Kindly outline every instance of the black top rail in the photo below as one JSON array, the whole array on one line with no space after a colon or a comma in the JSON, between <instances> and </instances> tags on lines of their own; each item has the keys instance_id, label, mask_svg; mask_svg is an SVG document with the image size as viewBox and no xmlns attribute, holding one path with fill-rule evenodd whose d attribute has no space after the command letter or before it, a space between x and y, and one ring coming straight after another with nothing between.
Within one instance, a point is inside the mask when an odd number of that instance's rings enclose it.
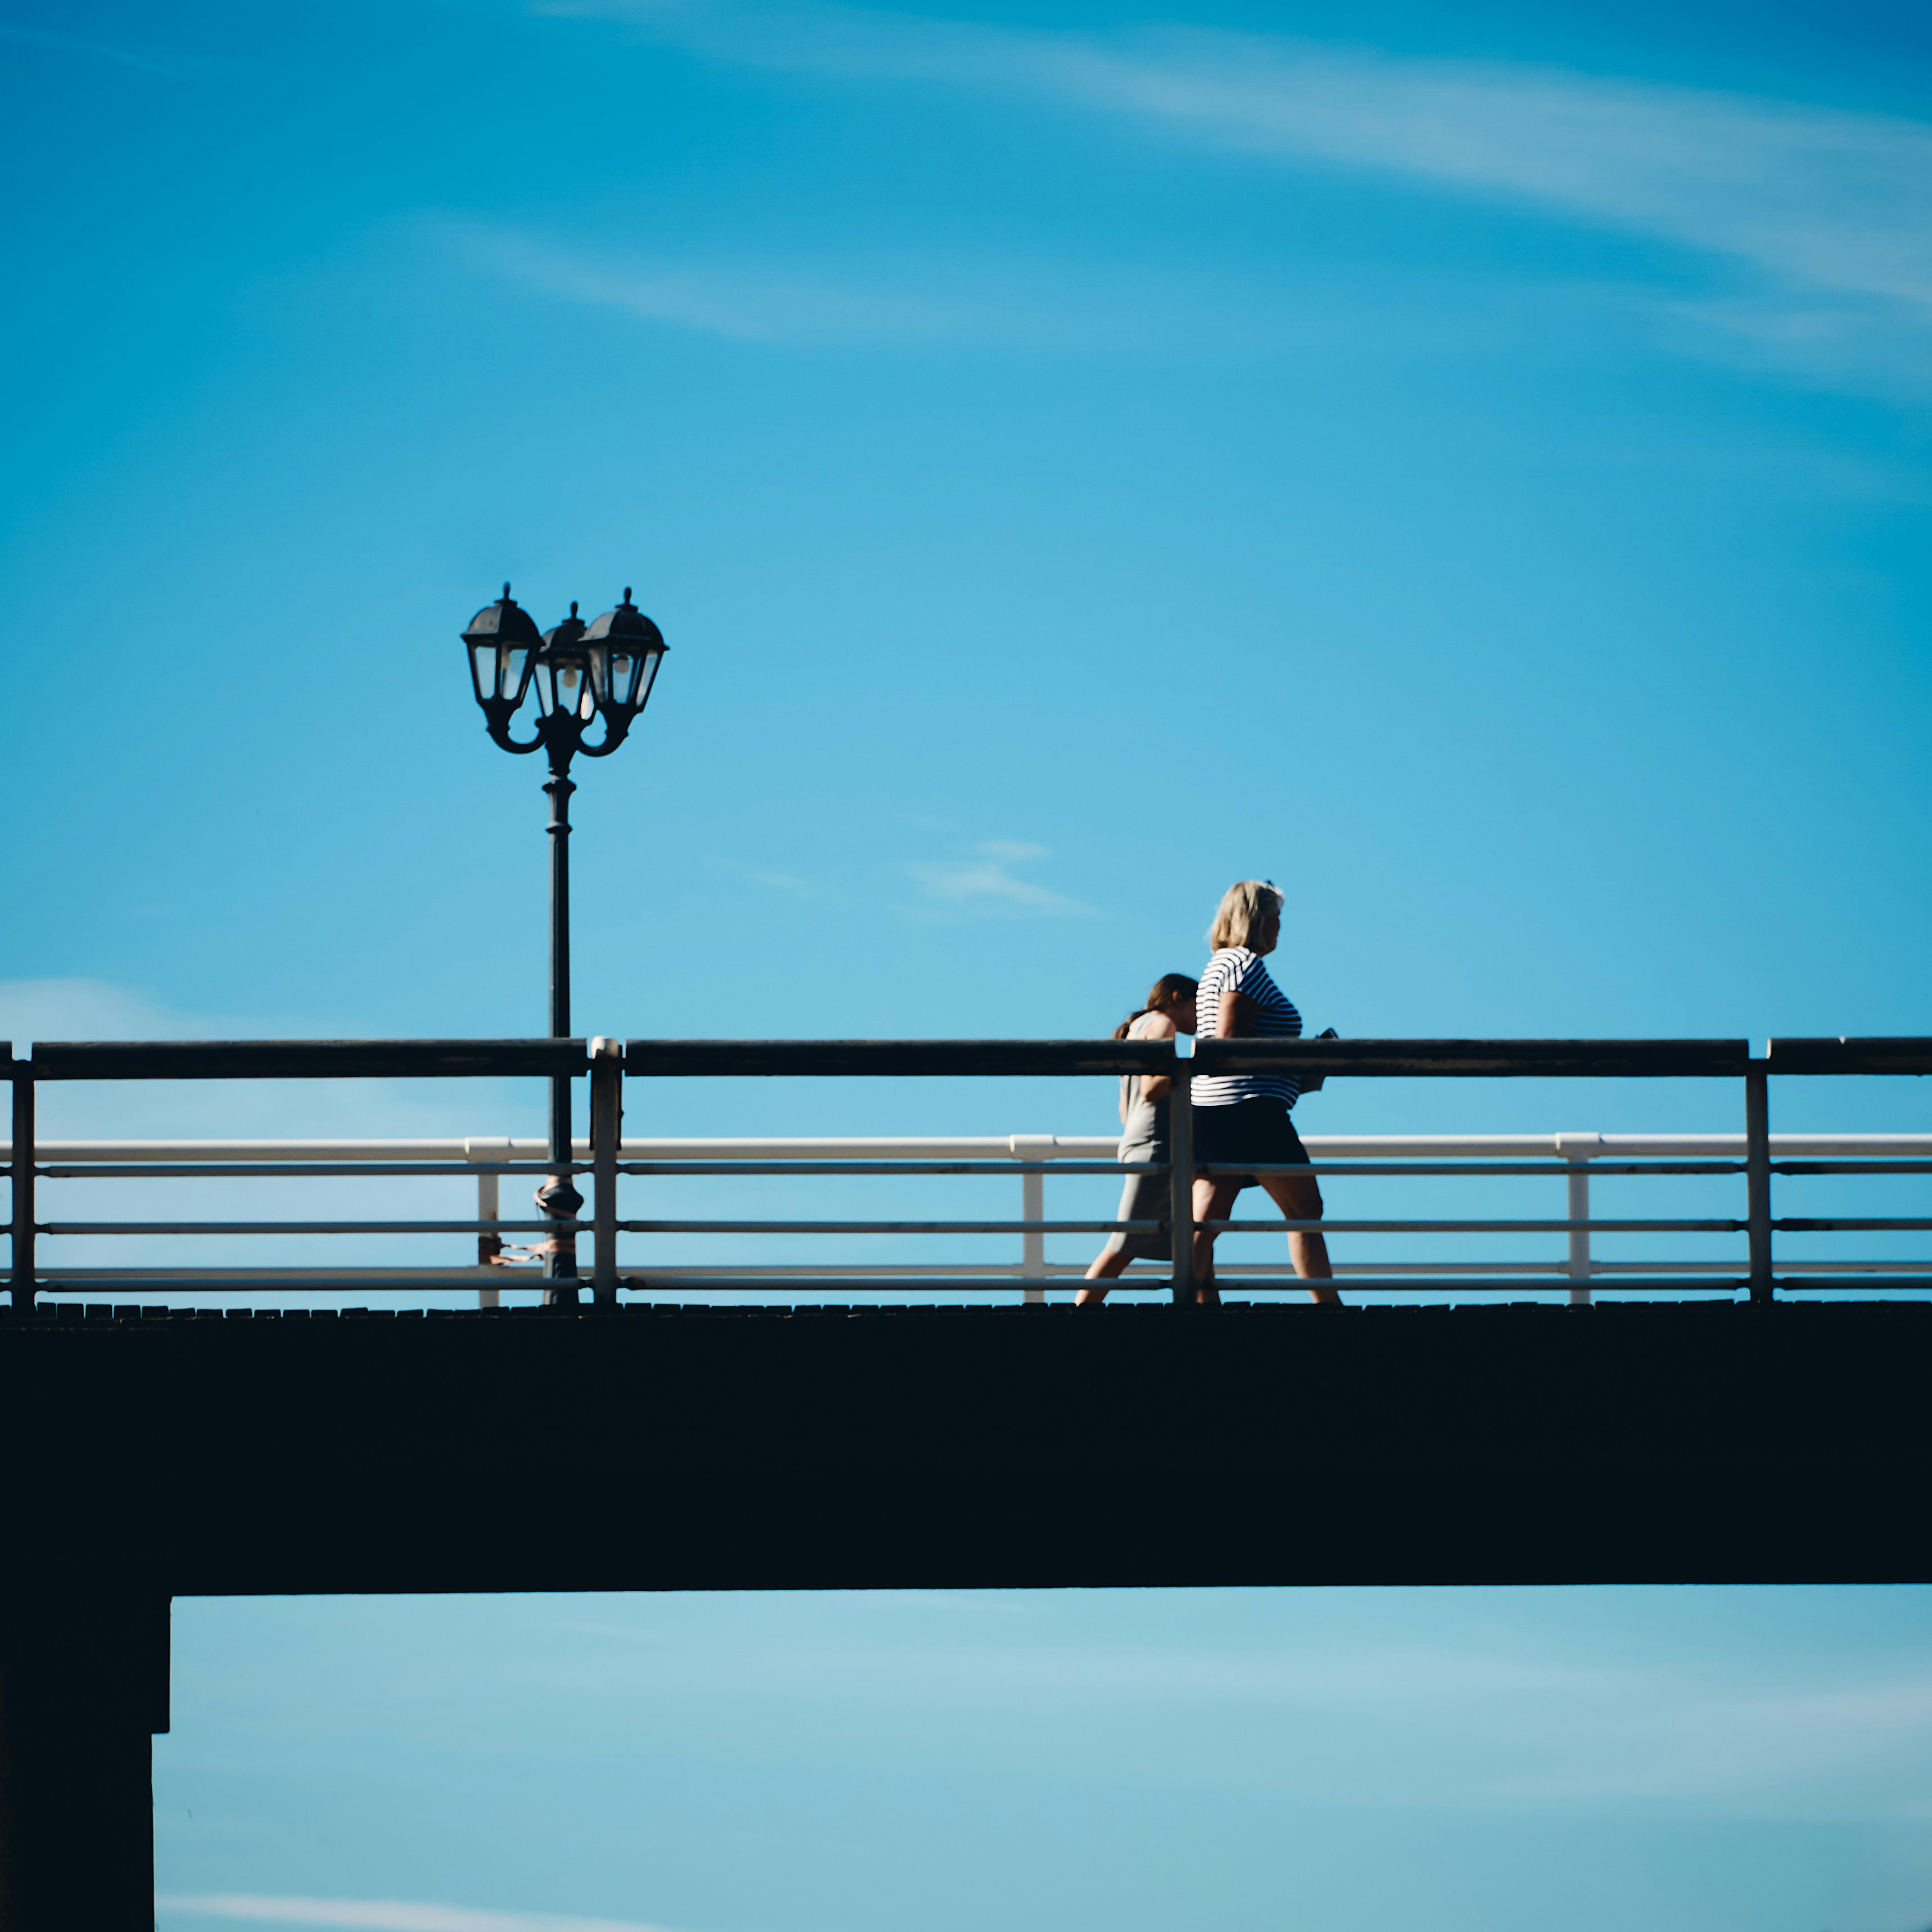
<instances>
[{"instance_id":1,"label":"black top rail","mask_svg":"<svg viewBox=\"0 0 1932 1932\"><path fill-rule=\"evenodd\" d=\"M1781 1075L1932 1074L1932 1036L1772 1040L1767 1057L1754 1060L1744 1040L1198 1040L1189 1060L1166 1041L1061 1040L799 1040L631 1039L625 1045L626 1072L633 1077L913 1076L1048 1076L1272 1072L1345 1078L1729 1078L1756 1070ZM42 1081L208 1078L576 1077L590 1070L586 1040L580 1039L38 1042L29 1060L14 1061L10 1042L0 1042L8 1077Z\"/></svg>"},{"instance_id":2,"label":"black top rail","mask_svg":"<svg viewBox=\"0 0 1932 1932\"><path fill-rule=\"evenodd\" d=\"M626 1072L632 1077L939 1076L1042 1077L1125 1074L1274 1072L1347 1078L1729 1078L1757 1069L1778 1074L1932 1074L1932 1037L1773 1039L1766 1059L1753 1060L1748 1041L1736 1040L1200 1040L1186 1060L1166 1041L1029 1040L764 1040L632 1039L626 1043ZM13 1061L10 1043L0 1043L10 1076L42 1081L221 1078L579 1076L590 1071L586 1040L38 1042L29 1061Z\"/></svg>"},{"instance_id":3,"label":"black top rail","mask_svg":"<svg viewBox=\"0 0 1932 1932\"><path fill-rule=\"evenodd\" d=\"M36 1042L30 1060L10 1063L10 1077L35 1081L322 1078L575 1076L586 1072L590 1064L586 1040L300 1040L297 1041Z\"/></svg>"},{"instance_id":4,"label":"black top rail","mask_svg":"<svg viewBox=\"0 0 1932 1932\"><path fill-rule=\"evenodd\" d=\"M909 1076L1034 1076L1172 1073L1179 1063L1171 1043L1156 1040L773 1040L634 1039L626 1041L624 1065L626 1077Z\"/></svg>"},{"instance_id":5,"label":"black top rail","mask_svg":"<svg viewBox=\"0 0 1932 1932\"><path fill-rule=\"evenodd\" d=\"M1101 1040L722 1040L633 1039L625 1042L625 1070L627 1077L910 1075L1032 1076L1272 1072L1349 1077L1738 1077L1753 1064L1744 1040L1199 1040L1191 1059L1180 1058L1170 1042Z\"/></svg>"},{"instance_id":6,"label":"black top rail","mask_svg":"<svg viewBox=\"0 0 1932 1932\"><path fill-rule=\"evenodd\" d=\"M1774 1038L1768 1042L1768 1070L1781 1075L1932 1074L1932 1038L1907 1036L1888 1037Z\"/></svg>"},{"instance_id":7,"label":"black top rail","mask_svg":"<svg viewBox=\"0 0 1932 1932\"><path fill-rule=\"evenodd\" d=\"M1196 1042L1192 1070L1202 1074L1274 1072L1327 1077L1634 1077L1636 1078L1736 1077L1745 1073L1751 1061L1745 1040L1271 1040L1210 1038Z\"/></svg>"}]
</instances>

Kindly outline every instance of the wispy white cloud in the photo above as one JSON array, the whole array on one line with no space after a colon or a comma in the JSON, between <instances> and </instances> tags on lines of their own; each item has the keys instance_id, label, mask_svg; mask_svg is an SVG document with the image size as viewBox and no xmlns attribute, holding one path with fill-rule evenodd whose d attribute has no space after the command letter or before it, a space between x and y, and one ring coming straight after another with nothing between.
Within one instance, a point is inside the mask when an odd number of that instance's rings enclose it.
<instances>
[{"instance_id":1,"label":"wispy white cloud","mask_svg":"<svg viewBox=\"0 0 1932 1932\"><path fill-rule=\"evenodd\" d=\"M1754 327L1720 314L1711 319L1764 356L1834 365L1868 361L1932 379L1932 127L1911 120L1504 64L1394 58L1276 37L1190 31L1100 37L940 21L830 5L706 4L706 0L561 0L542 10L624 20L655 38L723 61L858 80L943 85L1030 98L1125 119L1197 142L1405 177L1438 189L1501 196L1745 265L1770 284Z\"/></svg>"},{"instance_id":2,"label":"wispy white cloud","mask_svg":"<svg viewBox=\"0 0 1932 1932\"><path fill-rule=\"evenodd\" d=\"M434 1903L232 1894L166 1896L155 1901L163 1911L256 1923L359 1928L364 1932L665 1932L665 1929L640 1922L543 1913L506 1912Z\"/></svg>"},{"instance_id":3,"label":"wispy white cloud","mask_svg":"<svg viewBox=\"0 0 1932 1932\"><path fill-rule=\"evenodd\" d=\"M449 242L477 266L542 293L738 340L763 343L928 340L968 332L976 319L940 297L866 288L766 266L719 262L680 262L622 254L601 255L520 234L471 225L452 226L443 231Z\"/></svg>"},{"instance_id":4,"label":"wispy white cloud","mask_svg":"<svg viewBox=\"0 0 1932 1932\"><path fill-rule=\"evenodd\" d=\"M140 1040L197 1036L193 1021L129 988L106 982L80 977L0 982L0 1032L13 1040L16 1054L36 1040Z\"/></svg>"},{"instance_id":5,"label":"wispy white cloud","mask_svg":"<svg viewBox=\"0 0 1932 1932\"><path fill-rule=\"evenodd\" d=\"M1046 848L1018 842L990 841L976 844L970 856L957 860L907 863L903 870L920 886L931 908L943 908L956 915L1098 916L1096 908L1015 874L1011 867L1049 856Z\"/></svg>"},{"instance_id":6,"label":"wispy white cloud","mask_svg":"<svg viewBox=\"0 0 1932 1932\"><path fill-rule=\"evenodd\" d=\"M181 66L135 50L78 38L16 23L0 21L0 38L85 58L101 59L166 78L178 78L184 70Z\"/></svg>"},{"instance_id":7,"label":"wispy white cloud","mask_svg":"<svg viewBox=\"0 0 1932 1932\"><path fill-rule=\"evenodd\" d=\"M511 1098L514 1082L334 1080L50 1084L40 1090L39 1128L48 1138L154 1138L397 1137L455 1133L496 1134L529 1130L524 1104ZM343 1029L319 1026L308 1016L202 1013L177 1008L130 987L88 978L0 981L0 1040L10 1040L16 1054L38 1041L285 1039L334 1036ZM124 1241L119 1251L125 1259L136 1258Z\"/></svg>"},{"instance_id":8,"label":"wispy white cloud","mask_svg":"<svg viewBox=\"0 0 1932 1932\"><path fill-rule=\"evenodd\" d=\"M1287 1650L1099 1642L1058 1647L963 1639L947 1643L768 1647L732 1670L736 1694L925 1708L942 1727L951 1709L1060 1714L1073 1753L1096 1715L1161 1711L1162 1767L1259 1789L1370 1806L1440 1805L1484 1811L1544 1811L1579 1804L1683 1804L1709 1815L1932 1818L1932 1680L1914 1663L1787 1687L1762 1668L1726 1673L1477 1644L1306 1642Z\"/></svg>"},{"instance_id":9,"label":"wispy white cloud","mask_svg":"<svg viewBox=\"0 0 1932 1932\"><path fill-rule=\"evenodd\" d=\"M1647 1640L1607 1642L1600 1624L1572 1636L1532 1618L1510 1637L1470 1614L1444 1612L1450 1628L1432 1636L1418 1618L1363 1633L1345 1620L1296 1621L1288 1641L1217 1640L1210 1623L1161 1639L1115 1637L1097 1629L1042 1641L1025 1599L1004 1600L1004 1623L988 1624L993 1600L956 1604L934 1592L930 1624L893 1622L868 1603L864 1630L800 1629L760 1611L755 1642L740 1622L706 1635L704 1651L658 1640L656 1610L628 1643L599 1644L578 1664L587 1694L635 1698L642 1708L693 1694L832 1714L842 1726L904 1727L941 1751L996 1713L1016 1772L1058 1779L1180 1778L1197 1787L1380 1808L1423 1806L1531 1816L1582 1804L1681 1808L1683 1815L1914 1821L1932 1819L1932 1676L1916 1648L1821 1657L1809 1651L1657 1654Z\"/></svg>"},{"instance_id":10,"label":"wispy white cloud","mask_svg":"<svg viewBox=\"0 0 1932 1932\"><path fill-rule=\"evenodd\" d=\"M809 882L796 876L784 873L753 869L747 875L754 883L799 898L809 900L818 896Z\"/></svg>"},{"instance_id":11,"label":"wispy white cloud","mask_svg":"<svg viewBox=\"0 0 1932 1932\"><path fill-rule=\"evenodd\" d=\"M1279 324L1227 286L1113 267L1076 276L1064 266L908 255L818 265L808 270L782 262L743 258L675 258L546 237L473 221L434 222L429 232L469 266L537 295L748 344L924 348L962 344L1036 351L1142 349L1158 344L1209 346L1250 344Z\"/></svg>"}]
</instances>

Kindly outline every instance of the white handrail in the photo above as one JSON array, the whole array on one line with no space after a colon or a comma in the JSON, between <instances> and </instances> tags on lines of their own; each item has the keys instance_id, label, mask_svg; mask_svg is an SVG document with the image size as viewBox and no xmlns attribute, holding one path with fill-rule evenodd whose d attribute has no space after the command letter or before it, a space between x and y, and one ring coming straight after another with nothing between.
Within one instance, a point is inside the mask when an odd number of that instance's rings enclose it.
<instances>
[{"instance_id":1,"label":"white handrail","mask_svg":"<svg viewBox=\"0 0 1932 1932\"><path fill-rule=\"evenodd\" d=\"M1744 1134L1612 1134L1560 1132L1536 1134L1306 1136L1304 1144L1318 1164L1400 1161L1544 1162L1567 1182L1568 1222L1588 1221L1592 1165L1618 1160L1742 1160L1747 1150ZM541 1137L468 1136L435 1138L36 1140L41 1168L178 1165L324 1166L332 1163L406 1166L542 1162L549 1146ZM622 1141L619 1156L624 1162L782 1162L1114 1160L1118 1136L1012 1134L970 1136L640 1137ZM40 1268L41 1279L83 1288L89 1280L138 1276L164 1294L170 1282L232 1272L296 1286L310 1279L467 1276L477 1281L482 1306L498 1306L500 1287L534 1288L540 1280L533 1268L480 1262L476 1268ZM1593 1282L1658 1271L1659 1263L1606 1261L1592 1256L1588 1229L1572 1227L1563 1258L1500 1262L1341 1262L1337 1275L1523 1275L1526 1286L1568 1287L1572 1303L1588 1303ZM1044 1300L1047 1283L1082 1275L1084 1264L1047 1261L1043 1232L1029 1226L1016 1263L777 1264L760 1266L760 1276L807 1282L815 1278L1010 1276L1029 1302ZM1771 1135L1773 1160L1932 1160L1932 1133ZM1932 1275L1932 1262L1839 1261L1805 1264L1806 1273L1851 1276L1870 1273ZM1043 1176L1022 1174L1022 1223L1045 1221ZM500 1174L478 1173L478 1221L500 1220ZM744 1276L744 1265L680 1265L677 1276L694 1281ZM1736 1276L1736 1262L1671 1262L1672 1275ZM1242 1262L1244 1276L1292 1278L1288 1263ZM1166 1278L1162 1264L1134 1264L1120 1285ZM574 1143L575 1158L588 1160L588 1142ZM0 1141L0 1162L10 1158L10 1144ZM482 1247L494 1253L496 1238L485 1235Z\"/></svg>"},{"instance_id":2,"label":"white handrail","mask_svg":"<svg viewBox=\"0 0 1932 1932\"><path fill-rule=\"evenodd\" d=\"M466 1136L458 1139L36 1140L35 1151L42 1166L154 1162L449 1162L470 1160L542 1160L549 1150L544 1138ZM1114 1160L1118 1136L1016 1135L993 1136L626 1138L620 1145L622 1160ZM1304 1144L1316 1161L1359 1159L1551 1159L1742 1157L1746 1149L1744 1134L1638 1135L1563 1132L1522 1135L1304 1136ZM1772 1134L1774 1157L1932 1158L1932 1134ZM576 1158L588 1159L588 1140L573 1143ZM10 1159L10 1142L0 1139L0 1161Z\"/></svg>"}]
</instances>

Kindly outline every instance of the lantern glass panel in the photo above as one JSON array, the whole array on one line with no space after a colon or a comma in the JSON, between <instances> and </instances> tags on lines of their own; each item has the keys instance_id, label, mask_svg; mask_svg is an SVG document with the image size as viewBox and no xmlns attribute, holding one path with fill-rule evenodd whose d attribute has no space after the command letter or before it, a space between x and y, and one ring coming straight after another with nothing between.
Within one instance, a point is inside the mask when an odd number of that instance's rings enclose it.
<instances>
[{"instance_id":1,"label":"lantern glass panel","mask_svg":"<svg viewBox=\"0 0 1932 1932\"><path fill-rule=\"evenodd\" d=\"M587 717L593 704L585 659L579 655L562 658L547 658L543 669L549 685L548 708Z\"/></svg>"},{"instance_id":2,"label":"lantern glass panel","mask_svg":"<svg viewBox=\"0 0 1932 1932\"><path fill-rule=\"evenodd\" d=\"M496 696L497 647L494 640L474 642L468 646L474 692L479 704Z\"/></svg>"},{"instance_id":3,"label":"lantern glass panel","mask_svg":"<svg viewBox=\"0 0 1932 1932\"><path fill-rule=\"evenodd\" d=\"M529 646L519 644L506 646L499 652L500 695L511 701L513 706L521 706L530 683L532 652Z\"/></svg>"},{"instance_id":4,"label":"lantern glass panel","mask_svg":"<svg viewBox=\"0 0 1932 1932\"><path fill-rule=\"evenodd\" d=\"M647 646L641 650L627 653L621 661L621 670L614 663L613 683L619 701L628 711L641 710L646 700L662 651Z\"/></svg>"},{"instance_id":5,"label":"lantern glass panel","mask_svg":"<svg viewBox=\"0 0 1932 1932\"><path fill-rule=\"evenodd\" d=\"M641 711L647 700L663 655L662 650L649 650L641 654L637 662L634 695L631 701L633 708Z\"/></svg>"},{"instance_id":6,"label":"lantern glass panel","mask_svg":"<svg viewBox=\"0 0 1932 1932\"><path fill-rule=\"evenodd\" d=\"M600 707L608 703L610 689L610 646L607 644L593 643L586 646L588 668L594 702Z\"/></svg>"}]
</instances>

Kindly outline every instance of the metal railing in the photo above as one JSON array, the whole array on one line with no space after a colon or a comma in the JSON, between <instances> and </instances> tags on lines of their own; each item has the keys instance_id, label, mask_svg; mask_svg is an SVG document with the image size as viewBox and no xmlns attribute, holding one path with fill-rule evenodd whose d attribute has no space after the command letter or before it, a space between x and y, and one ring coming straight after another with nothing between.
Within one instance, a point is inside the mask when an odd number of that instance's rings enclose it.
<instances>
[{"instance_id":1,"label":"metal railing","mask_svg":"<svg viewBox=\"0 0 1932 1932\"><path fill-rule=\"evenodd\" d=\"M1559 1258L1339 1264L1342 1285L1370 1293L1565 1291L1574 1304L1604 1288L1652 1294L1744 1293L1762 1303L1782 1290L1932 1288L1932 1262L1839 1260L1774 1270L1774 1234L1926 1232L1932 1217L1772 1217L1772 1175L1932 1174L1932 1135L1770 1135L1770 1076L1932 1072L1932 1041L1776 1041L1757 1059L1739 1042L1200 1042L1190 1063L1164 1042L706 1042L704 1041L52 1043L7 1063L13 1088L11 1264L6 1277L16 1312L47 1292L104 1294L475 1291L488 1308L506 1290L569 1288L515 1264L505 1236L555 1234L556 1222L502 1217L502 1177L590 1174L594 1304L614 1307L620 1295L766 1292L784 1283L818 1292L1006 1292L1034 1302L1084 1265L1046 1259L1048 1235L1150 1231L1156 1223L1046 1217L1043 1185L1048 1174L1121 1176L1122 1168L1110 1136L624 1141L620 1130L626 1077L1107 1074L1279 1070L1330 1077L1742 1078L1746 1106L1743 1134L1309 1136L1310 1167L1263 1169L1330 1178L1556 1177L1566 1187L1561 1216L1230 1220L1208 1225L1220 1232L1562 1236ZM77 1080L524 1076L550 1077L590 1074L592 1133L568 1164L550 1161L542 1140L36 1142L35 1093L44 1082ZM469 1175L478 1186L474 1220L42 1220L36 1214L40 1180L436 1176ZM761 1174L832 1176L1018 1175L1022 1184L1019 1219L887 1220L624 1219L620 1182ZM38 1264L39 1238L311 1235L474 1235L477 1264L457 1268L54 1268ZM1017 1235L1021 1253L1012 1263L638 1267L620 1263L620 1236ZM1595 1219L1592 1210L1592 1176L1742 1176L1742 1216ZM1742 1259L1660 1262L1606 1259L1592 1252L1596 1234L1744 1235ZM1192 1227L1194 1164L1187 1082L1174 1086L1169 1200L1175 1225ZM1171 1268L1137 1263L1109 1286L1194 1300L1192 1242L1180 1240ZM1274 1292L1295 1279L1286 1264L1245 1263L1218 1287Z\"/></svg>"}]
</instances>

